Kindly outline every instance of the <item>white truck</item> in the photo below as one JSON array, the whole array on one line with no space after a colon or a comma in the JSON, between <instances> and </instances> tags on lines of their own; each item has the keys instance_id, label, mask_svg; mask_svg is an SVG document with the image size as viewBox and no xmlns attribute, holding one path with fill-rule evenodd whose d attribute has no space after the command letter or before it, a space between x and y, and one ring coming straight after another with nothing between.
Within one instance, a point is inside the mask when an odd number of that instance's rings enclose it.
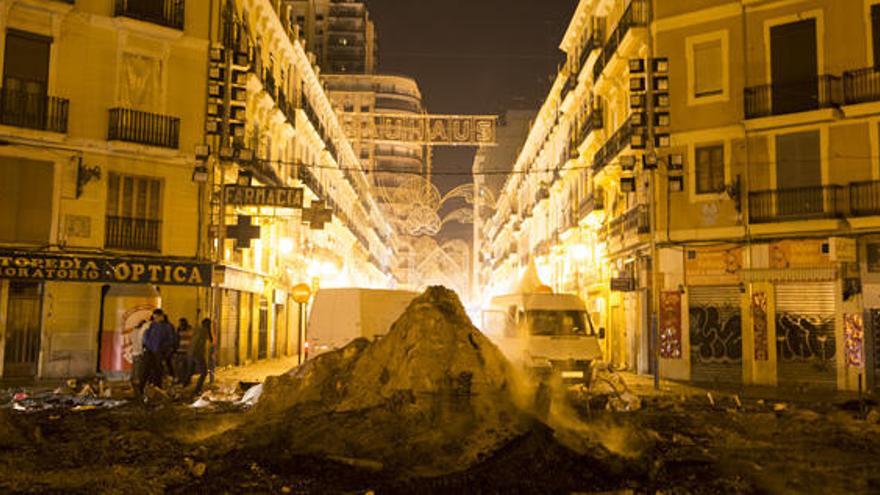
<instances>
[{"instance_id":1,"label":"white truck","mask_svg":"<svg viewBox=\"0 0 880 495\"><path fill-rule=\"evenodd\" d=\"M315 295L309 316L306 334L306 357L310 358L325 352L340 348L357 338L363 337L371 340L387 333L392 325L402 314L410 303L419 294L409 291L354 288L330 288L318 290Z\"/></svg>"},{"instance_id":2,"label":"white truck","mask_svg":"<svg viewBox=\"0 0 880 495\"><path fill-rule=\"evenodd\" d=\"M598 340L605 329L594 329L582 300L575 295L535 292L505 295L494 297L483 313L483 332L495 342L508 359L534 372L542 381L557 376L566 384L589 383L591 361L603 359Z\"/></svg>"}]
</instances>

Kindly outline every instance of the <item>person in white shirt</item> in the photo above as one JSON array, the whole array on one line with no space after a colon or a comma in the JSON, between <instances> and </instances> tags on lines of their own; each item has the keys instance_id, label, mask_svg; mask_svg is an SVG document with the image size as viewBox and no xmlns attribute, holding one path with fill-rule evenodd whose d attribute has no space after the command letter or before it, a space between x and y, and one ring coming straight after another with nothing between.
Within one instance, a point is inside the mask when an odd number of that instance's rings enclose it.
<instances>
[{"instance_id":1,"label":"person in white shirt","mask_svg":"<svg viewBox=\"0 0 880 495\"><path fill-rule=\"evenodd\" d=\"M144 320L135 327L130 334L132 365L132 369L130 378L133 388L136 392L142 390L141 383L145 380L144 371L143 354L144 350L143 339L144 334L149 326L150 320Z\"/></svg>"}]
</instances>

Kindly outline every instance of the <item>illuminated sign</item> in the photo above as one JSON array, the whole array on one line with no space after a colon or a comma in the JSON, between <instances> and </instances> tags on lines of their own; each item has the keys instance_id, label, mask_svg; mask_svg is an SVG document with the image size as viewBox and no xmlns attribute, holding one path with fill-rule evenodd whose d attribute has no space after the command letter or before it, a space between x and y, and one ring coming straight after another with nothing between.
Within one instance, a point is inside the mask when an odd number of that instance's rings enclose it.
<instances>
[{"instance_id":1,"label":"illuminated sign","mask_svg":"<svg viewBox=\"0 0 880 495\"><path fill-rule=\"evenodd\" d=\"M435 145L484 146L496 144L496 116L415 115L407 114L343 114L341 118L345 134L352 140L365 141L409 142L414 144Z\"/></svg>"},{"instance_id":2,"label":"illuminated sign","mask_svg":"<svg viewBox=\"0 0 880 495\"><path fill-rule=\"evenodd\" d=\"M210 264L181 261L168 261L159 259L107 258L55 254L0 251L0 278L51 281L168 285L191 286L211 286L212 269Z\"/></svg>"},{"instance_id":3,"label":"illuminated sign","mask_svg":"<svg viewBox=\"0 0 880 495\"><path fill-rule=\"evenodd\" d=\"M289 208L302 208L304 195L302 188L272 187L245 186L233 184L226 184L223 191L225 204L232 206L249 206L266 207Z\"/></svg>"}]
</instances>

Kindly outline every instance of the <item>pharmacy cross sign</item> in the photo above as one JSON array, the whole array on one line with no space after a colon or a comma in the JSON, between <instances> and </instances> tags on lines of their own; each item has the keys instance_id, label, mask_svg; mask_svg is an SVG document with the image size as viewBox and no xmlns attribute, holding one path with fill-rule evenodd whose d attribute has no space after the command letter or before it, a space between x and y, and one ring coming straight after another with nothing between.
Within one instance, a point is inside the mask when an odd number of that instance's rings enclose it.
<instances>
[{"instance_id":1,"label":"pharmacy cross sign","mask_svg":"<svg viewBox=\"0 0 880 495\"><path fill-rule=\"evenodd\" d=\"M303 209L302 214L302 220L309 223L311 229L319 230L323 230L324 224L332 221L332 214L333 210L325 207L325 201L321 200L322 201L312 201L309 208Z\"/></svg>"},{"instance_id":2,"label":"pharmacy cross sign","mask_svg":"<svg viewBox=\"0 0 880 495\"><path fill-rule=\"evenodd\" d=\"M233 225L226 225L226 238L235 240L235 247L239 249L249 248L251 239L258 239L260 236L260 227L251 224L251 216L240 215L237 219L237 223Z\"/></svg>"}]
</instances>

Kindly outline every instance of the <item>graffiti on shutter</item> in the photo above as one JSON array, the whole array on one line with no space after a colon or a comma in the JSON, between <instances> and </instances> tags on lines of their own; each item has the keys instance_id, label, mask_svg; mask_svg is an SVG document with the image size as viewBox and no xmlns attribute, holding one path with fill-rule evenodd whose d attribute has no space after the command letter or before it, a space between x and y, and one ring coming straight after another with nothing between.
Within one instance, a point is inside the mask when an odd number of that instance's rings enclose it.
<instances>
[{"instance_id":1,"label":"graffiti on shutter","mask_svg":"<svg viewBox=\"0 0 880 495\"><path fill-rule=\"evenodd\" d=\"M809 383L824 386L836 386L836 358L837 344L834 337L835 329L835 284L831 282L818 283L778 284L776 288L776 323L778 378L779 384L792 383Z\"/></svg>"},{"instance_id":2,"label":"graffiti on shutter","mask_svg":"<svg viewBox=\"0 0 880 495\"><path fill-rule=\"evenodd\" d=\"M740 382L742 375L742 333L741 328L740 291L738 286L725 286L705 287L701 286L689 288L689 307L692 374L695 381Z\"/></svg>"}]
</instances>

